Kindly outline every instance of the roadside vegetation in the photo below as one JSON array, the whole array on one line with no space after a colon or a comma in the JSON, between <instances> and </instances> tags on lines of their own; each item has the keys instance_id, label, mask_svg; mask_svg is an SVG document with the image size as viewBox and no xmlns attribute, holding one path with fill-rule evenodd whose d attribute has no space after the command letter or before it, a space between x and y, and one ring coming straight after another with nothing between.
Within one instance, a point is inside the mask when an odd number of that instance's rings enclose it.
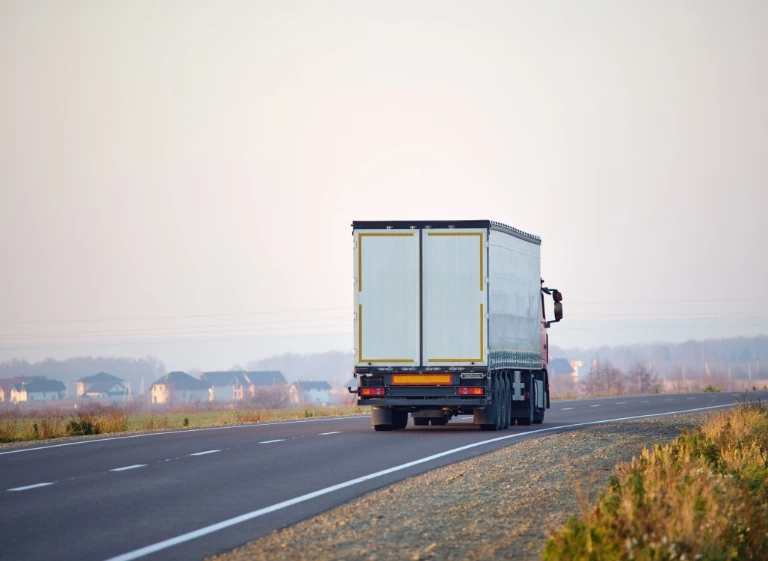
<instances>
[{"instance_id":1,"label":"roadside vegetation","mask_svg":"<svg viewBox=\"0 0 768 561\"><path fill-rule=\"evenodd\" d=\"M292 408L264 409L256 407L228 408L213 408L208 404L193 404L161 409L135 403L122 406L117 405L107 406L89 404L73 409L52 408L34 409L9 408L0 411L0 443L40 440L72 436L81 436L153 430L194 428L308 419L368 414L370 409L353 406L335 406L325 407L305 406Z\"/></svg>"},{"instance_id":2,"label":"roadside vegetation","mask_svg":"<svg viewBox=\"0 0 768 561\"><path fill-rule=\"evenodd\" d=\"M549 538L543 553L544 561L595 561L621 559L638 561L768 559L768 407L758 402L746 402L734 409L715 415L697 429L686 432L671 443L647 449L629 463L619 465L606 490L600 494L592 507L582 498L582 516L572 518Z\"/></svg>"}]
</instances>

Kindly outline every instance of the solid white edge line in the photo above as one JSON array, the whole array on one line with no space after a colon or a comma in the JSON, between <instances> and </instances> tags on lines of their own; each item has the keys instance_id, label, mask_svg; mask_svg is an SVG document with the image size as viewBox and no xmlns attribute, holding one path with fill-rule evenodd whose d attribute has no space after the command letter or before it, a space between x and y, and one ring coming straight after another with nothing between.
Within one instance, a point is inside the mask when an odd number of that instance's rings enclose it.
<instances>
[{"instance_id":1,"label":"solid white edge line","mask_svg":"<svg viewBox=\"0 0 768 561\"><path fill-rule=\"evenodd\" d=\"M259 442L258 444L266 444L270 443L281 442L285 441L285 439L274 439L276 440L271 440Z\"/></svg>"},{"instance_id":2,"label":"solid white edge line","mask_svg":"<svg viewBox=\"0 0 768 561\"><path fill-rule=\"evenodd\" d=\"M76 445L98 443L117 440L121 440L145 437L168 435L186 433L205 431L235 429L249 427L265 427L290 424L333 421L354 419L361 418L370 418L370 415L350 415L352 416L335 417L289 421L285 421L265 423L256 423L237 425L231 425L219 427L204 427L193 429L185 429L169 431L122 436L100 438L55 444L44 446L25 448L0 452L0 455L12 454L40 450Z\"/></svg>"},{"instance_id":3,"label":"solid white edge line","mask_svg":"<svg viewBox=\"0 0 768 561\"><path fill-rule=\"evenodd\" d=\"M189 454L189 456L200 456L219 452L222 450L216 449L213 450L210 450L201 452L193 453Z\"/></svg>"},{"instance_id":4,"label":"solid white edge line","mask_svg":"<svg viewBox=\"0 0 768 561\"><path fill-rule=\"evenodd\" d=\"M130 561L215 532L330 493L440 458L470 449L488 444L533 434L573 428L670 415L681 414L728 407L733 407L738 404L727 404L663 413L650 414L597 421L584 422L567 425L540 429L508 435L478 442L442 452L341 483L238 516L132 551L108 559L105 561Z\"/></svg>"},{"instance_id":5,"label":"solid white edge line","mask_svg":"<svg viewBox=\"0 0 768 561\"><path fill-rule=\"evenodd\" d=\"M330 431L332 432L320 433L319 436L321 436L337 434L341 433L341 431Z\"/></svg>"},{"instance_id":6,"label":"solid white edge line","mask_svg":"<svg viewBox=\"0 0 768 561\"><path fill-rule=\"evenodd\" d=\"M127 466L116 468L108 470L108 471L113 472L119 472L138 468L145 467L148 465L146 464L137 464L133 465Z\"/></svg>"},{"instance_id":7,"label":"solid white edge line","mask_svg":"<svg viewBox=\"0 0 768 561\"><path fill-rule=\"evenodd\" d=\"M7 489L7 491L14 492L19 491L23 491L36 488L53 485L56 482L44 482L46 483L41 483L30 485L14 488Z\"/></svg>"}]
</instances>

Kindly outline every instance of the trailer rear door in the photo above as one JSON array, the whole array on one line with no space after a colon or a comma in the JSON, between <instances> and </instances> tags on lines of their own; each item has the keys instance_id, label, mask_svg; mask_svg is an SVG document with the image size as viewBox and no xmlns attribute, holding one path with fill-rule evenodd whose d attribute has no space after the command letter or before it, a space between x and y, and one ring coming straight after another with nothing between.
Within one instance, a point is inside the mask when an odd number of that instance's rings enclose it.
<instances>
[{"instance_id":1,"label":"trailer rear door","mask_svg":"<svg viewBox=\"0 0 768 561\"><path fill-rule=\"evenodd\" d=\"M354 262L356 287L355 342L357 366L418 366L420 362L420 241L419 230L412 229L392 230L359 230L354 232L355 246Z\"/></svg>"},{"instance_id":2,"label":"trailer rear door","mask_svg":"<svg viewBox=\"0 0 768 561\"><path fill-rule=\"evenodd\" d=\"M423 366L466 366L487 364L487 289L486 284L487 270L486 229L425 229L420 232L422 236L423 316Z\"/></svg>"}]
</instances>

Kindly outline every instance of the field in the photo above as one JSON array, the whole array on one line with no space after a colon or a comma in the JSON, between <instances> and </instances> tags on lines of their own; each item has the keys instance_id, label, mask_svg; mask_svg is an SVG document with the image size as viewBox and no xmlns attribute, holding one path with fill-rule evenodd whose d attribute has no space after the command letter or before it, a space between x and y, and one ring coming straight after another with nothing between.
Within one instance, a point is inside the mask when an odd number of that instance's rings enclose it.
<instances>
[{"instance_id":1,"label":"field","mask_svg":"<svg viewBox=\"0 0 768 561\"><path fill-rule=\"evenodd\" d=\"M49 408L33 409L8 408L0 411L0 442L4 443L48 439L72 436L85 436L99 434L111 434L138 431L208 427L329 417L369 414L369 409L355 406L305 407L274 409L257 409L251 408L229 409L224 408L209 410L206 406L190 405L161 410L152 410L148 407L134 404L125 406L108 406L90 405L76 409Z\"/></svg>"}]
</instances>

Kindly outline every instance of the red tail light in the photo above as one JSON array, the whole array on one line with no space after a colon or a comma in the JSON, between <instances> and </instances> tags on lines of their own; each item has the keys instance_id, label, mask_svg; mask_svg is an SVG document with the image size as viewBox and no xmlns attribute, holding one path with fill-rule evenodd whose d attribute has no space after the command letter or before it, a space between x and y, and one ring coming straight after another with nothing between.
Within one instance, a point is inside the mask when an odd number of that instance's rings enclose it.
<instances>
[{"instance_id":1,"label":"red tail light","mask_svg":"<svg viewBox=\"0 0 768 561\"><path fill-rule=\"evenodd\" d=\"M364 387L359 389L359 395L364 396L384 396L386 392L384 387Z\"/></svg>"},{"instance_id":2,"label":"red tail light","mask_svg":"<svg viewBox=\"0 0 768 561\"><path fill-rule=\"evenodd\" d=\"M484 387L458 387L458 395L484 395Z\"/></svg>"}]
</instances>

